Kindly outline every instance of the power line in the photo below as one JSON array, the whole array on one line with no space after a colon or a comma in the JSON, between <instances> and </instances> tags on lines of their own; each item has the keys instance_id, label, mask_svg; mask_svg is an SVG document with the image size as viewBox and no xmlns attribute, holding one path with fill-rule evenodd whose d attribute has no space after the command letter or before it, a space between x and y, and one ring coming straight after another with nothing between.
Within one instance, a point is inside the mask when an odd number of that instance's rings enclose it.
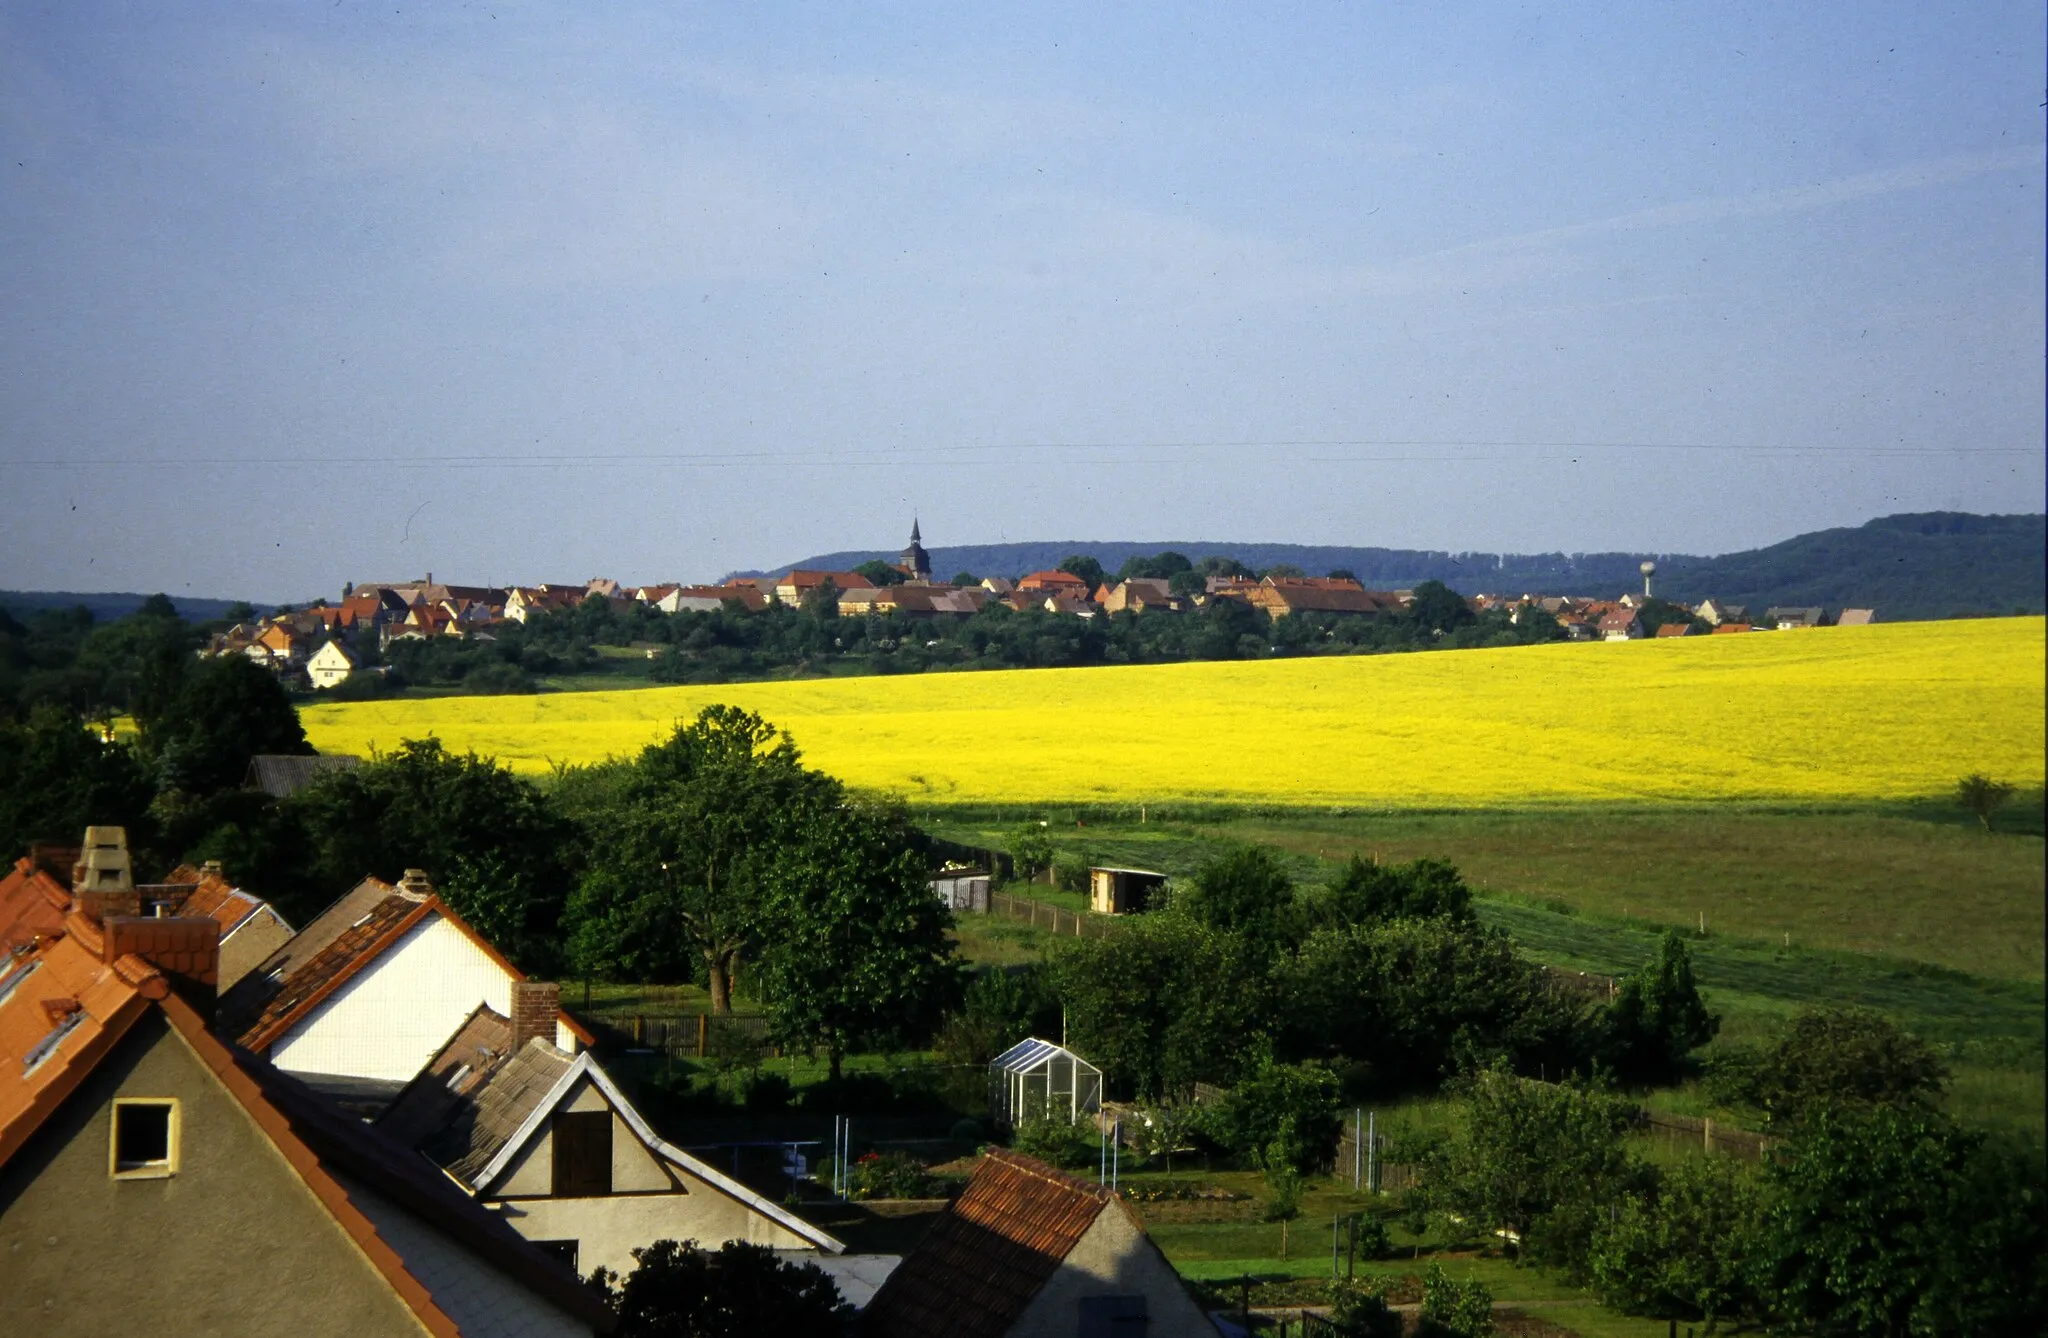
<instances>
[{"instance_id":1,"label":"power line","mask_svg":"<svg viewBox=\"0 0 2048 1338\"><path fill-rule=\"evenodd\" d=\"M1465 452L1690 452L1767 457L1852 457L1865 459L2040 455L2039 447L1943 447L1714 443L1704 442L1394 439L1278 439L1250 440L1111 442L1022 442L893 447L810 447L763 451L538 453L497 455L480 453L339 456L129 457L0 461L21 468L290 468L370 467L480 469L556 468L641 465L740 469L770 464L873 465L980 455L1066 452L1087 453L1088 464L1149 466L1185 463L1182 459L1137 454L1164 451L1345 450L1404 450L1424 453L1392 455L1322 455L1303 457L1308 463L1445 463L1556 459L1562 457L1477 455Z\"/></svg>"}]
</instances>

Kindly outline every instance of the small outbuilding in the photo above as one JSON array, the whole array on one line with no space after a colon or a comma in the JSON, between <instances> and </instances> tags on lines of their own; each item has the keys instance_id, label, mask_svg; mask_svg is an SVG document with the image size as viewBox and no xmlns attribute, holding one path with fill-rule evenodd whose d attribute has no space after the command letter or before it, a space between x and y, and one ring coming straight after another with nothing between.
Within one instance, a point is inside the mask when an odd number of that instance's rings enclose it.
<instances>
[{"instance_id":1,"label":"small outbuilding","mask_svg":"<svg viewBox=\"0 0 2048 1338\"><path fill-rule=\"evenodd\" d=\"M1094 913L1115 915L1139 913L1148 910L1165 886L1168 875L1158 871L1112 867L1095 867L1090 869L1090 908Z\"/></svg>"},{"instance_id":2,"label":"small outbuilding","mask_svg":"<svg viewBox=\"0 0 2048 1338\"><path fill-rule=\"evenodd\" d=\"M988 913L992 881L990 871L974 867L949 867L936 872L930 883L934 895L941 903L956 912Z\"/></svg>"},{"instance_id":3,"label":"small outbuilding","mask_svg":"<svg viewBox=\"0 0 2048 1338\"><path fill-rule=\"evenodd\" d=\"M1028 1119L1056 1115L1076 1120L1099 1112L1102 1103L1102 1071L1061 1045L1031 1037L1009 1048L990 1063L990 1114L999 1123L1013 1127Z\"/></svg>"}]
</instances>

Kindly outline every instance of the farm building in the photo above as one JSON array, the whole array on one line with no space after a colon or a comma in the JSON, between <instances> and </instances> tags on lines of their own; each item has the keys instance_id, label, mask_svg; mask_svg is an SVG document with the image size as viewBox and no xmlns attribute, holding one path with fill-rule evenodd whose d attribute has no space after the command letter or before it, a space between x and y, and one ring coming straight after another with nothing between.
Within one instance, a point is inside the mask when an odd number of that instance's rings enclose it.
<instances>
[{"instance_id":1,"label":"farm building","mask_svg":"<svg viewBox=\"0 0 2048 1338\"><path fill-rule=\"evenodd\" d=\"M1166 884L1167 875L1157 871L1111 867L1095 867L1090 869L1090 909L1097 914L1131 914L1146 911Z\"/></svg>"},{"instance_id":2,"label":"farm building","mask_svg":"<svg viewBox=\"0 0 2048 1338\"><path fill-rule=\"evenodd\" d=\"M948 867L935 874L930 885L935 896L947 907L957 912L987 913L988 909L992 880L988 870L971 867Z\"/></svg>"},{"instance_id":3,"label":"farm building","mask_svg":"<svg viewBox=\"0 0 2048 1338\"><path fill-rule=\"evenodd\" d=\"M1076 1119L1099 1112L1102 1093L1102 1072L1071 1051L1044 1039L1028 1038L996 1057L990 1064L990 1107L992 1116L999 1122L1014 1126L1029 1118L1060 1114Z\"/></svg>"}]
</instances>

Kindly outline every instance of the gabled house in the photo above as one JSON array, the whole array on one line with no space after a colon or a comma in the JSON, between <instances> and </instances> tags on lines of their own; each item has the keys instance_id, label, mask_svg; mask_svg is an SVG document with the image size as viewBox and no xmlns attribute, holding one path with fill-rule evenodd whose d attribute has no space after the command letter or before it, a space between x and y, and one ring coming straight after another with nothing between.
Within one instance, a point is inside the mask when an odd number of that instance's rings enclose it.
<instances>
[{"instance_id":1,"label":"gabled house","mask_svg":"<svg viewBox=\"0 0 2048 1338\"><path fill-rule=\"evenodd\" d=\"M1656 634L1657 639L1685 637L1693 634L1694 628L1690 622L1659 625Z\"/></svg>"},{"instance_id":2,"label":"gabled house","mask_svg":"<svg viewBox=\"0 0 2048 1338\"><path fill-rule=\"evenodd\" d=\"M1747 633L1755 630L1751 624L1744 622L1723 622L1715 626L1713 635Z\"/></svg>"},{"instance_id":3,"label":"gabled house","mask_svg":"<svg viewBox=\"0 0 2048 1338\"><path fill-rule=\"evenodd\" d=\"M828 583L838 592L872 589L874 583L857 572L793 570L776 581L773 590L775 597L782 603L791 607L798 607L806 597Z\"/></svg>"},{"instance_id":4,"label":"gabled house","mask_svg":"<svg viewBox=\"0 0 2048 1338\"><path fill-rule=\"evenodd\" d=\"M323 689L332 687L346 680L356 668L356 660L338 640L330 640L320 647L307 661L307 673L314 687Z\"/></svg>"},{"instance_id":5,"label":"gabled house","mask_svg":"<svg viewBox=\"0 0 2048 1338\"><path fill-rule=\"evenodd\" d=\"M246 653L259 662L274 666L288 665L303 658L308 651L310 638L289 621L274 621L265 625L248 646Z\"/></svg>"},{"instance_id":6,"label":"gabled house","mask_svg":"<svg viewBox=\"0 0 2048 1338\"><path fill-rule=\"evenodd\" d=\"M1774 607L1767 610L1765 621L1780 631L1821 627L1828 625L1825 611L1821 606L1805 607Z\"/></svg>"},{"instance_id":7,"label":"gabled house","mask_svg":"<svg viewBox=\"0 0 2048 1338\"><path fill-rule=\"evenodd\" d=\"M938 1217L916 1248L886 1280L862 1315L862 1333L871 1338L1022 1338L1026 1335L1214 1335L1215 1328L1136 1217L1116 1194L1004 1149L990 1150L959 1197Z\"/></svg>"},{"instance_id":8,"label":"gabled house","mask_svg":"<svg viewBox=\"0 0 2048 1338\"><path fill-rule=\"evenodd\" d=\"M635 1265L630 1252L660 1239L695 1240L711 1249L734 1239L784 1250L842 1253L839 1240L741 1183L660 1138L589 1052L574 1056L553 1043L558 985L523 981L514 985L511 1017L479 1006L375 1123L381 1131L414 1151L526 1238L564 1257L581 1274L600 1266L625 1274Z\"/></svg>"},{"instance_id":9,"label":"gabled house","mask_svg":"<svg viewBox=\"0 0 2048 1338\"><path fill-rule=\"evenodd\" d=\"M1723 600L1710 599L1705 600L1698 606L1697 613L1700 618L1717 627L1726 622L1740 622L1745 620L1747 616L1746 607Z\"/></svg>"},{"instance_id":10,"label":"gabled house","mask_svg":"<svg viewBox=\"0 0 2048 1338\"><path fill-rule=\"evenodd\" d=\"M1878 620L1874 610L1866 608L1843 608L1834 622L1838 626L1866 626L1875 624Z\"/></svg>"},{"instance_id":11,"label":"gabled house","mask_svg":"<svg viewBox=\"0 0 2048 1338\"><path fill-rule=\"evenodd\" d=\"M1089 584L1085 579L1063 570L1047 570L1030 573L1016 583L1014 590L1016 594L1035 596L1035 602L1053 594L1086 602L1091 592Z\"/></svg>"},{"instance_id":12,"label":"gabled house","mask_svg":"<svg viewBox=\"0 0 2048 1338\"><path fill-rule=\"evenodd\" d=\"M314 920L222 997L218 1024L224 1035L289 1072L366 1110L388 1101L425 1066L480 1004L510 1015L514 985L527 977L437 897L422 872L410 869L397 888L370 878ZM589 1031L557 1009L554 1041L566 1050L593 1041Z\"/></svg>"},{"instance_id":13,"label":"gabled house","mask_svg":"<svg viewBox=\"0 0 2048 1338\"><path fill-rule=\"evenodd\" d=\"M1103 588L1095 602L1107 613L1123 612L1178 611L1181 603L1172 595L1168 581L1148 578L1133 578Z\"/></svg>"},{"instance_id":14,"label":"gabled house","mask_svg":"<svg viewBox=\"0 0 2048 1338\"><path fill-rule=\"evenodd\" d=\"M1599 637L1604 641L1615 642L1639 639L1645 634L1638 614L1632 609L1623 608L1608 612L1601 617L1598 624Z\"/></svg>"},{"instance_id":15,"label":"gabled house","mask_svg":"<svg viewBox=\"0 0 2048 1338\"><path fill-rule=\"evenodd\" d=\"M1384 594L1364 590L1356 582L1298 579L1265 582L1252 588L1244 597L1255 606L1265 609L1271 617L1278 618L1300 613L1327 613L1376 619L1396 610L1396 605Z\"/></svg>"},{"instance_id":16,"label":"gabled house","mask_svg":"<svg viewBox=\"0 0 2048 1338\"><path fill-rule=\"evenodd\" d=\"M269 1066L209 1033L215 923L204 919L87 916L73 911L56 937L0 968L0 1297L10 1330L26 1334L231 1334L278 1338L399 1334L560 1338L609 1332L616 1321L561 1262L529 1244L423 1164Z\"/></svg>"}]
</instances>

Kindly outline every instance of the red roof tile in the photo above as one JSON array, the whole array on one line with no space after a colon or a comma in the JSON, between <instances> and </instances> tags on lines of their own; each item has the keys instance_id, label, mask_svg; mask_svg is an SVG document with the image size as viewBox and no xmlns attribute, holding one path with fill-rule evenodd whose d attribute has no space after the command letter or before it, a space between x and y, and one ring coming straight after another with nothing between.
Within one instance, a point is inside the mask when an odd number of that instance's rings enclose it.
<instances>
[{"instance_id":1,"label":"red roof tile","mask_svg":"<svg viewBox=\"0 0 2048 1338\"><path fill-rule=\"evenodd\" d=\"M1008 1329L1106 1207L1127 1211L1108 1189L1075 1179L1029 1157L992 1148L962 1193L935 1222L918 1246L889 1277L863 1315L863 1333L884 1338L996 1338Z\"/></svg>"},{"instance_id":2,"label":"red roof tile","mask_svg":"<svg viewBox=\"0 0 2048 1338\"><path fill-rule=\"evenodd\" d=\"M55 932L62 924L71 903L70 892L54 877L26 857L17 861L14 867L0 883L0 951L10 950L30 943L39 936Z\"/></svg>"}]
</instances>

